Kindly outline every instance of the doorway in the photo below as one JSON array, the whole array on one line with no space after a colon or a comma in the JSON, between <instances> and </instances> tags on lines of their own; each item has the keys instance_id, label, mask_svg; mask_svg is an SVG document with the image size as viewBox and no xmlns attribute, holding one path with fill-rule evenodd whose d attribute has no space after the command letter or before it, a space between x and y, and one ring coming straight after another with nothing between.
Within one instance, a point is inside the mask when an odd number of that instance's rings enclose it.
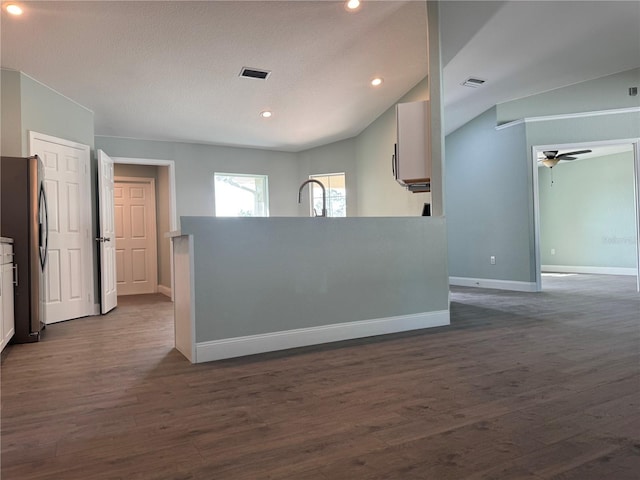
<instances>
[{"instance_id":1,"label":"doorway","mask_svg":"<svg viewBox=\"0 0 640 480\"><path fill-rule=\"evenodd\" d=\"M636 289L640 292L640 213L638 209L638 194L640 189L638 147L638 139L570 144L536 146L532 147L536 272L537 291L542 290L543 271L547 275L603 274L636 276ZM559 162L549 169L539 161L549 150L561 153L578 150L587 151L570 162Z\"/></svg>"},{"instance_id":2,"label":"doorway","mask_svg":"<svg viewBox=\"0 0 640 480\"><path fill-rule=\"evenodd\" d=\"M116 249L116 272L118 296L152 293L160 293L172 298L172 277L170 243L165 234L172 229L172 187L171 165L164 165L140 163L140 159L130 159L114 158L114 190Z\"/></svg>"}]
</instances>

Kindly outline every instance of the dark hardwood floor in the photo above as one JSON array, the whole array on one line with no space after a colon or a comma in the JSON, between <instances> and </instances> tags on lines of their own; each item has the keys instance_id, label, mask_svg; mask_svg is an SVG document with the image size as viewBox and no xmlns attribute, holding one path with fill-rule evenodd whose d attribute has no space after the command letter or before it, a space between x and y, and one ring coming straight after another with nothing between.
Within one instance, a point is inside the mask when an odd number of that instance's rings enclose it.
<instances>
[{"instance_id":1,"label":"dark hardwood floor","mask_svg":"<svg viewBox=\"0 0 640 480\"><path fill-rule=\"evenodd\" d=\"M192 366L173 348L172 304L161 296L122 297L118 309L107 316L82 319L49 326L43 343L11 346L2 354L1 387L1 471L3 480L51 479L62 480L165 480L286 479L290 480L477 479L638 480L640 469L640 297L635 291L635 277L574 276L545 278L545 292L537 294L463 288L452 289L452 326Z\"/></svg>"}]
</instances>

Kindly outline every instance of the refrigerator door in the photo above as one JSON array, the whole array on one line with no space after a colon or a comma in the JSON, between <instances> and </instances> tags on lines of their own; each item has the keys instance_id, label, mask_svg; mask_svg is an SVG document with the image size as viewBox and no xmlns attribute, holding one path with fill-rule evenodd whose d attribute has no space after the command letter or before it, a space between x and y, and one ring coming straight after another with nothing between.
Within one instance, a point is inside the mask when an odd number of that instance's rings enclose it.
<instances>
[{"instance_id":1,"label":"refrigerator door","mask_svg":"<svg viewBox=\"0 0 640 480\"><path fill-rule=\"evenodd\" d=\"M45 269L48 257L49 235L49 224L48 205L44 179L44 166L42 161L38 157L38 180L39 184L38 205L38 216L39 228L38 232L39 246L39 261L40 267L39 276L39 287L38 296L39 302L37 331L44 329L46 322L46 283ZM34 322L33 328L37 327Z\"/></svg>"},{"instance_id":2,"label":"refrigerator door","mask_svg":"<svg viewBox=\"0 0 640 480\"><path fill-rule=\"evenodd\" d=\"M29 214L30 228L29 242L30 252L29 272L31 313L30 320L30 335L38 336L44 323L42 295L44 291L42 264L42 258L46 259L46 252L41 249L41 240L47 237L42 222L41 201L45 200L43 187L44 167L38 156L29 157L29 184L30 210Z\"/></svg>"}]
</instances>

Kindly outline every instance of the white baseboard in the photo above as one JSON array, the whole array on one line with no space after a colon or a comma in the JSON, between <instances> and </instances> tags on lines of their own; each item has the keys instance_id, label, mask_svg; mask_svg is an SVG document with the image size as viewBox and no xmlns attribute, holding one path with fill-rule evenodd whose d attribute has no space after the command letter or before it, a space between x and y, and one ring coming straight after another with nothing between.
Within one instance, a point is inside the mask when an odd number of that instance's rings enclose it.
<instances>
[{"instance_id":1,"label":"white baseboard","mask_svg":"<svg viewBox=\"0 0 640 480\"><path fill-rule=\"evenodd\" d=\"M555 273L566 273L589 274L621 275L636 276L638 271L634 268L614 267L577 266L549 265L542 265L541 268L542 272Z\"/></svg>"},{"instance_id":2,"label":"white baseboard","mask_svg":"<svg viewBox=\"0 0 640 480\"><path fill-rule=\"evenodd\" d=\"M157 287L158 293L160 293L170 298L172 297L171 292L171 288L163 285L158 285Z\"/></svg>"},{"instance_id":3,"label":"white baseboard","mask_svg":"<svg viewBox=\"0 0 640 480\"><path fill-rule=\"evenodd\" d=\"M384 318L283 331L197 343L195 363L199 363L223 359L313 345L394 333L441 326L450 325L450 315L448 310L438 311Z\"/></svg>"},{"instance_id":4,"label":"white baseboard","mask_svg":"<svg viewBox=\"0 0 640 480\"><path fill-rule=\"evenodd\" d=\"M460 277L449 277L449 285L459 286L485 288L505 290L527 292L537 292L536 282L510 281L480 278Z\"/></svg>"}]
</instances>

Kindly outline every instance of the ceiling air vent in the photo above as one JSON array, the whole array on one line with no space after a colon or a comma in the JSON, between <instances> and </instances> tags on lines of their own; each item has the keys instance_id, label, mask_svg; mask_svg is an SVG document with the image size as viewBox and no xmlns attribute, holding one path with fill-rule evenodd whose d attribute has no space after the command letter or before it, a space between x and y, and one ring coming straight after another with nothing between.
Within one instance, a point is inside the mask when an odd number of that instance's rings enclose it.
<instances>
[{"instance_id":1,"label":"ceiling air vent","mask_svg":"<svg viewBox=\"0 0 640 480\"><path fill-rule=\"evenodd\" d=\"M483 85L486 81L478 78L472 77L471 77L464 81L462 85L465 86L469 87L476 88Z\"/></svg>"},{"instance_id":2,"label":"ceiling air vent","mask_svg":"<svg viewBox=\"0 0 640 480\"><path fill-rule=\"evenodd\" d=\"M271 72L266 70L254 69L256 68L243 67L240 73L240 77L259 79L263 80L267 79Z\"/></svg>"}]
</instances>

